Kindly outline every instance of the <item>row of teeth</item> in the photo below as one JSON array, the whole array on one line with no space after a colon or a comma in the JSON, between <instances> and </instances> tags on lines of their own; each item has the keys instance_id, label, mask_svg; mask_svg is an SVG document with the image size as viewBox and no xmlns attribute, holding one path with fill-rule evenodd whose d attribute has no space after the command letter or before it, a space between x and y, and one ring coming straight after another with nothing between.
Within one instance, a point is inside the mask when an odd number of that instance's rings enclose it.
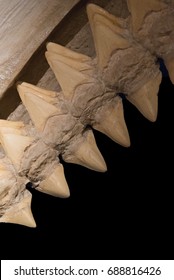
<instances>
[{"instance_id":1,"label":"row of teeth","mask_svg":"<svg viewBox=\"0 0 174 280\"><path fill-rule=\"evenodd\" d=\"M69 188L65 178L63 166L59 161L59 155L64 161L81 165L96 171L103 172L107 170L106 164L96 144L92 128L102 132L116 142L126 147L131 146L128 131L124 119L122 100L119 93L124 93L126 98L150 121L155 121L157 117L158 105L158 92L162 77L157 61L159 57L163 59L168 70L171 81L174 83L174 1L156 0L127 0L128 7L131 14L127 19L118 18L92 3L87 6L87 12L94 40L96 55L95 59L68 49L62 46L52 43L47 44L46 58L61 87L61 92L49 91L24 82L17 85L19 95L31 118L31 122L26 124L21 121L0 120L0 141L5 155L0 160L0 221L21 224L31 227L36 226L31 210L31 194L25 187L28 182L32 183L34 188L51 195L65 198L70 195ZM165 23L161 26L160 22Z\"/></svg>"}]
</instances>

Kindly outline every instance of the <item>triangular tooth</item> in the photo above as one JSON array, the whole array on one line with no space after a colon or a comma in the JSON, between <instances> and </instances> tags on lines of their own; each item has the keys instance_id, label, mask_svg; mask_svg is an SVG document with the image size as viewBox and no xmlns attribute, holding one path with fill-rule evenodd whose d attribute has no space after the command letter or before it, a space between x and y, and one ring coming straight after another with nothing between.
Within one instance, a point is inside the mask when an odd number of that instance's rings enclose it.
<instances>
[{"instance_id":1,"label":"triangular tooth","mask_svg":"<svg viewBox=\"0 0 174 280\"><path fill-rule=\"evenodd\" d=\"M127 2L128 8L132 16L132 23L133 31L136 32L140 29L147 14L152 11L158 11L166 7L165 3L161 2L163 1L155 0L147 0L143 1L137 0L127 0Z\"/></svg>"},{"instance_id":2,"label":"triangular tooth","mask_svg":"<svg viewBox=\"0 0 174 280\"><path fill-rule=\"evenodd\" d=\"M76 145L74 149L69 152L65 157L63 154L63 158L66 162L78 164L88 168L96 171L103 172L107 171L106 163L105 162L96 144L96 142L92 131L90 130L86 132L82 141Z\"/></svg>"},{"instance_id":3,"label":"triangular tooth","mask_svg":"<svg viewBox=\"0 0 174 280\"><path fill-rule=\"evenodd\" d=\"M168 71L169 76L172 83L174 84L174 58L167 58L169 59L164 59L164 62L166 67Z\"/></svg>"},{"instance_id":4,"label":"triangular tooth","mask_svg":"<svg viewBox=\"0 0 174 280\"><path fill-rule=\"evenodd\" d=\"M97 115L96 116L95 123L93 124L93 128L103 133L109 137L114 141L123 146L128 147L130 146L130 139L126 124L124 118L124 112L123 108L122 99L118 96L115 101L105 105L102 111Z\"/></svg>"},{"instance_id":5,"label":"triangular tooth","mask_svg":"<svg viewBox=\"0 0 174 280\"><path fill-rule=\"evenodd\" d=\"M18 88L19 94L23 103L25 106L34 124L39 131L43 131L46 123L49 118L59 113L58 109L54 106L55 105L50 104L41 98L34 94L30 91L26 91L25 89L26 88L21 85L18 85Z\"/></svg>"},{"instance_id":6,"label":"triangular tooth","mask_svg":"<svg viewBox=\"0 0 174 280\"><path fill-rule=\"evenodd\" d=\"M73 64L73 59L75 63L74 62L73 66L77 67L76 63L80 62L83 63L90 63L92 59L88 56L71 50L61 45L55 43L49 42L47 45L47 51L50 52L55 53L63 57L70 58L71 58Z\"/></svg>"},{"instance_id":7,"label":"triangular tooth","mask_svg":"<svg viewBox=\"0 0 174 280\"><path fill-rule=\"evenodd\" d=\"M158 109L158 96L159 86L161 82L162 78L161 72L159 72L159 73L156 77L152 79L148 82L141 88L137 91L132 94L128 95L127 98L147 119L153 122L156 121Z\"/></svg>"},{"instance_id":8,"label":"triangular tooth","mask_svg":"<svg viewBox=\"0 0 174 280\"><path fill-rule=\"evenodd\" d=\"M76 88L78 86L85 83L89 83L90 78L88 74L91 73L92 69L91 66L85 63L79 62L75 60L65 56L62 56L56 53L47 51L45 54L46 58L58 81L59 82L64 94L68 100L72 98Z\"/></svg>"},{"instance_id":9,"label":"triangular tooth","mask_svg":"<svg viewBox=\"0 0 174 280\"><path fill-rule=\"evenodd\" d=\"M31 137L20 135L20 130L19 132L14 134L13 127L11 133L8 129L8 132L7 132L3 130L5 129L0 127L0 141L6 154L17 168L17 170L20 166L20 163L25 149L32 143L34 139Z\"/></svg>"},{"instance_id":10,"label":"triangular tooth","mask_svg":"<svg viewBox=\"0 0 174 280\"><path fill-rule=\"evenodd\" d=\"M114 51L118 48L118 49L122 49L126 48L130 46L130 42L125 38L124 37L124 31L122 27L123 23L124 20L120 18L115 17L96 5L90 3L87 7L87 12L92 31L97 55L99 68L102 69L107 65Z\"/></svg>"},{"instance_id":11,"label":"triangular tooth","mask_svg":"<svg viewBox=\"0 0 174 280\"><path fill-rule=\"evenodd\" d=\"M31 202L32 196L30 192L26 190L25 189L25 193L23 199L17 203L13 204L10 209L6 211L6 213L0 218L0 222L11 223L19 224L22 225L30 227L36 227L36 224L31 211Z\"/></svg>"},{"instance_id":12,"label":"triangular tooth","mask_svg":"<svg viewBox=\"0 0 174 280\"><path fill-rule=\"evenodd\" d=\"M46 90L42 88L36 86L25 82L22 82L17 84L17 88L19 92L23 92L23 94L31 93L41 98L47 102L51 104L54 104L55 100L57 97L57 93L54 91Z\"/></svg>"},{"instance_id":13,"label":"triangular tooth","mask_svg":"<svg viewBox=\"0 0 174 280\"><path fill-rule=\"evenodd\" d=\"M70 193L68 185L65 178L63 166L62 164L58 164L53 171L50 176L41 182L38 187L36 187L37 190L51 195L54 196L59 197L66 198L70 196Z\"/></svg>"}]
</instances>

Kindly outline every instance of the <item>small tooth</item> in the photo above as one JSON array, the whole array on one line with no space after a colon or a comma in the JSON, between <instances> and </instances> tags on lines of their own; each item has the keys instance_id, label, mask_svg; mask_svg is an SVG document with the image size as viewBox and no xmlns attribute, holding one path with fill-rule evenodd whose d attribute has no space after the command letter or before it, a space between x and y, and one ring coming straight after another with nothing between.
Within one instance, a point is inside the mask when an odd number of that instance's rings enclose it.
<instances>
[{"instance_id":1,"label":"small tooth","mask_svg":"<svg viewBox=\"0 0 174 280\"><path fill-rule=\"evenodd\" d=\"M174 58L167 58L169 59L164 59L164 62L169 74L170 79L173 84L174 84Z\"/></svg>"},{"instance_id":2,"label":"small tooth","mask_svg":"<svg viewBox=\"0 0 174 280\"><path fill-rule=\"evenodd\" d=\"M156 0L147 0L143 1L137 0L127 0L127 2L128 8L132 16L132 23L133 31L136 32L140 29L147 14L153 11L158 11L166 7L166 6L162 1Z\"/></svg>"},{"instance_id":3,"label":"small tooth","mask_svg":"<svg viewBox=\"0 0 174 280\"><path fill-rule=\"evenodd\" d=\"M108 65L107 64L109 60L113 53L117 48L122 49L126 48L130 46L130 44L127 39L126 40L123 36L124 31L121 27L123 22L123 19L118 18L110 14L101 8L93 4L89 4L87 7L87 12L93 35L98 60L98 64L101 69Z\"/></svg>"},{"instance_id":4,"label":"small tooth","mask_svg":"<svg viewBox=\"0 0 174 280\"><path fill-rule=\"evenodd\" d=\"M85 63L79 62L75 60L68 57L68 58L64 56L64 57L56 53L51 52L47 51L45 55L49 64L55 75L66 97L71 99L77 86L89 82L89 78L88 73L83 73L83 71L91 72L91 67Z\"/></svg>"},{"instance_id":5,"label":"small tooth","mask_svg":"<svg viewBox=\"0 0 174 280\"><path fill-rule=\"evenodd\" d=\"M26 190L25 191L24 198L19 202L12 205L10 209L6 211L6 213L0 218L0 222L11 223L19 224L30 227L36 227L36 224L31 211L31 202L32 196L30 192Z\"/></svg>"},{"instance_id":6,"label":"small tooth","mask_svg":"<svg viewBox=\"0 0 174 280\"><path fill-rule=\"evenodd\" d=\"M18 85L18 88L19 94L23 103L25 106L34 124L39 131L43 131L46 123L49 118L59 113L58 109L54 106L55 105L50 104L41 98L30 92L25 90L22 85Z\"/></svg>"},{"instance_id":7,"label":"small tooth","mask_svg":"<svg viewBox=\"0 0 174 280\"><path fill-rule=\"evenodd\" d=\"M84 166L88 168L96 171L103 172L107 171L106 163L105 162L96 144L96 142L92 131L89 130L89 131L85 133L84 138L81 143L77 144L73 151L70 151L71 154L69 154L63 157L66 162L78 164Z\"/></svg>"},{"instance_id":8,"label":"small tooth","mask_svg":"<svg viewBox=\"0 0 174 280\"><path fill-rule=\"evenodd\" d=\"M24 82L21 82L23 83L17 85L18 92L21 92L27 94L27 93L31 93L43 99L47 102L51 104L54 104L55 100L57 97L57 93L53 91L43 89L28 83Z\"/></svg>"},{"instance_id":9,"label":"small tooth","mask_svg":"<svg viewBox=\"0 0 174 280\"><path fill-rule=\"evenodd\" d=\"M13 134L13 130L10 134L10 132L5 132L0 126L0 141L6 154L11 160L16 167L19 168L20 166L20 162L22 158L24 151L28 145L29 146L32 143L34 139L31 137L25 136L18 134Z\"/></svg>"},{"instance_id":10,"label":"small tooth","mask_svg":"<svg viewBox=\"0 0 174 280\"><path fill-rule=\"evenodd\" d=\"M36 187L37 190L51 195L54 196L59 197L66 198L70 196L70 193L68 185L65 178L63 166L62 164L58 164L54 170L49 177L41 182L38 187Z\"/></svg>"},{"instance_id":11,"label":"small tooth","mask_svg":"<svg viewBox=\"0 0 174 280\"><path fill-rule=\"evenodd\" d=\"M161 82L162 78L162 76L160 72L159 73L156 77L152 79L148 82L141 88L136 92L127 96L127 98L147 119L153 122L156 121L158 109L158 96L159 86Z\"/></svg>"},{"instance_id":12,"label":"small tooth","mask_svg":"<svg viewBox=\"0 0 174 280\"><path fill-rule=\"evenodd\" d=\"M128 147L130 146L130 139L127 128L124 118L124 114L122 100L120 97L116 97L115 103L113 102L103 107L103 110L99 113L97 117L96 122L93 126L94 128L95 129L103 133L109 137L114 141L123 146Z\"/></svg>"}]
</instances>

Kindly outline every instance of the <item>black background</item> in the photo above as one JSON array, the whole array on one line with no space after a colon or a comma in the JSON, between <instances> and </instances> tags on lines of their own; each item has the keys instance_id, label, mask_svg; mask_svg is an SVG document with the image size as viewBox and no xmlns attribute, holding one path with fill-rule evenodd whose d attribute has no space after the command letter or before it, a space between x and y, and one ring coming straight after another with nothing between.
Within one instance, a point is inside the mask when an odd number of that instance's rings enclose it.
<instances>
[{"instance_id":1,"label":"black background","mask_svg":"<svg viewBox=\"0 0 174 280\"><path fill-rule=\"evenodd\" d=\"M33 214L37 224L37 228L28 228L24 226L9 224L0 224L0 233L1 239L0 253L1 259L165 259L173 257L174 242L173 237L173 179L174 141L173 130L174 108L174 88L168 77L164 75L159 92L159 109L157 122L152 123L145 119L131 104L124 99L125 117L131 140L131 148L125 148L121 147L99 132L94 132L98 146L106 161L108 168L107 173L98 173L76 165L64 163L65 174L71 191L71 197L67 199L61 199L49 196L33 190L32 208Z\"/></svg>"}]
</instances>

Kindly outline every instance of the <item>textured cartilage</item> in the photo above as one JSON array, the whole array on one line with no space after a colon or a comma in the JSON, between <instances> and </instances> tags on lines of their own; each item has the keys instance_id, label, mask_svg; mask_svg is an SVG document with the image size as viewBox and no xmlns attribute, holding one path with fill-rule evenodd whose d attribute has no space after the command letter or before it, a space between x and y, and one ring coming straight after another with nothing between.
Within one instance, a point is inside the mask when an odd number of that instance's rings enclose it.
<instances>
[{"instance_id":1,"label":"textured cartilage","mask_svg":"<svg viewBox=\"0 0 174 280\"><path fill-rule=\"evenodd\" d=\"M115 17L103 9L93 4L88 4L87 12L94 40L96 55L93 59L83 54L78 53L60 45L51 42L47 44L46 58L60 85L62 91L58 92L43 89L25 82L18 84L17 89L24 105L28 112L31 119L28 123L0 120L0 139L5 155L0 160L0 176L1 180L0 193L0 221L16 223L34 227L35 223L31 211L31 193L25 189L26 182L31 182L36 190L55 196L63 198L69 197L70 193L64 173L63 165L59 161L59 155L65 162L78 164L96 171L103 172L107 170L106 164L97 146L92 129L102 132L116 142L126 147L130 147L130 139L124 116L124 111L120 92L150 121L156 121L158 110L158 92L162 77L157 61L157 57L162 57L168 70L172 82L174 83L174 20L174 4L173 0L127 0L130 16L126 19ZM160 23L165 20L165 24Z\"/></svg>"},{"instance_id":2,"label":"textured cartilage","mask_svg":"<svg viewBox=\"0 0 174 280\"><path fill-rule=\"evenodd\" d=\"M138 42L139 42L154 55L163 59L168 70L170 78L173 84L174 84L174 31L174 5L173 1L159 0L148 0L144 1L134 0L127 0L128 8L131 14L130 19L130 23L132 30L133 34Z\"/></svg>"}]
</instances>

